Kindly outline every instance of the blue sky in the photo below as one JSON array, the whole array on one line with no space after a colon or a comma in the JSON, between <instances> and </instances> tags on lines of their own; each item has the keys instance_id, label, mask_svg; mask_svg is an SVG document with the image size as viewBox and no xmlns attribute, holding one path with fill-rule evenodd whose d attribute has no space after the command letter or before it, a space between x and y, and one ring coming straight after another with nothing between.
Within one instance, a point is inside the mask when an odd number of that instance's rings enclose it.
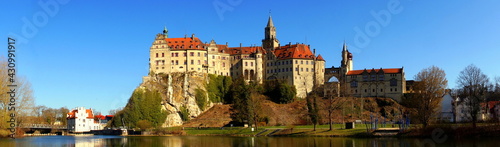
<instances>
[{"instance_id":1,"label":"blue sky","mask_svg":"<svg viewBox=\"0 0 500 147\"><path fill-rule=\"evenodd\" d=\"M141 2L135 1L102 1L42 0L40 1L4 1L0 16L1 21L0 34L4 39L9 36L17 38L17 52L18 74L24 76L32 83L37 104L55 108L64 107L73 108L79 106L90 107L104 113L125 105L132 91L141 83L142 79L148 72L148 64L149 48L156 34L161 32L165 25L169 30L169 37L182 37L193 34L207 42L213 39L220 44L228 42L230 46L238 46L240 42L245 46L260 45L270 9L277 32L277 37L283 44L300 42L308 44L326 59L326 67L339 66L340 62L341 45L345 40L354 54L354 69L389 68L404 67L407 79L413 79L414 75L424 68L435 65L445 70L451 88L455 88L458 73L470 64L474 64L490 77L500 76L500 71L496 60L500 54L500 12L498 8L500 1L490 0L478 1L384 0L377 1L345 0L304 1L294 0L287 1L239 0L179 1L170 0ZM53 4L47 8L39 2Z\"/></svg>"}]
</instances>

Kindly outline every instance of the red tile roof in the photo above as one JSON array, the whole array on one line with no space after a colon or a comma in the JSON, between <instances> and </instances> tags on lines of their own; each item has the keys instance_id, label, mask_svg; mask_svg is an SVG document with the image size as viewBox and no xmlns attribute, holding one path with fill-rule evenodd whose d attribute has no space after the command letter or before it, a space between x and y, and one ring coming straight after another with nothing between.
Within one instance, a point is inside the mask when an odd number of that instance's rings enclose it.
<instances>
[{"instance_id":1,"label":"red tile roof","mask_svg":"<svg viewBox=\"0 0 500 147\"><path fill-rule=\"evenodd\" d=\"M228 48L227 53L231 54L229 55L245 54L249 54L256 53L258 51L259 51L264 54L265 52L265 51L262 47L258 46L254 46L250 47L232 47Z\"/></svg>"},{"instance_id":2,"label":"red tile roof","mask_svg":"<svg viewBox=\"0 0 500 147\"><path fill-rule=\"evenodd\" d=\"M368 69L369 70L365 69L363 69L365 70L353 70L348 72L347 75L360 75L365 71L367 71L369 73L373 71L376 72L378 72L382 69L371 69L372 70ZM392 74L398 73L402 73L403 72L403 68L388 68L387 69L383 69L381 70L385 73Z\"/></svg>"},{"instance_id":3,"label":"red tile roof","mask_svg":"<svg viewBox=\"0 0 500 147\"><path fill-rule=\"evenodd\" d=\"M317 60L321 61L325 61L321 55L318 55Z\"/></svg>"},{"instance_id":4,"label":"red tile roof","mask_svg":"<svg viewBox=\"0 0 500 147\"><path fill-rule=\"evenodd\" d=\"M310 49L308 45L302 44L294 44L292 45L280 46L274 50L274 54L281 60L288 59L314 59L314 56Z\"/></svg>"},{"instance_id":5,"label":"red tile roof","mask_svg":"<svg viewBox=\"0 0 500 147\"><path fill-rule=\"evenodd\" d=\"M76 113L78 113L78 110L76 109L71 111L68 113L68 115L67 119L71 119L78 118L77 116L76 118ZM86 109L86 113L89 115L85 118L94 118L93 113L91 109Z\"/></svg>"},{"instance_id":6,"label":"red tile roof","mask_svg":"<svg viewBox=\"0 0 500 147\"><path fill-rule=\"evenodd\" d=\"M186 37L182 38L168 38L164 39L166 40L168 45L172 50L176 50L191 49L205 50L205 45L199 38L195 37L191 38L192 37Z\"/></svg>"}]
</instances>

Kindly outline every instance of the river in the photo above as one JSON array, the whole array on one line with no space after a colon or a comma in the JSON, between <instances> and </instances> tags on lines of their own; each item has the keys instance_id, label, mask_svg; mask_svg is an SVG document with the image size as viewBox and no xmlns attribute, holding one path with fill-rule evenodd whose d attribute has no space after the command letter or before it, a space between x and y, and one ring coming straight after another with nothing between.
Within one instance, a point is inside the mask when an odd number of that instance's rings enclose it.
<instances>
[{"instance_id":1,"label":"river","mask_svg":"<svg viewBox=\"0 0 500 147\"><path fill-rule=\"evenodd\" d=\"M290 147L300 146L301 147L308 146L312 147L319 146L333 146L338 147L365 146L381 147L385 146L398 147L421 146L497 146L500 142L497 138L472 139L462 140L455 140L447 138L437 138L433 139L429 138L407 138L403 139L397 138L353 138L331 137L240 137L218 136L108 136L96 135L94 136L51 136L29 137L14 139L2 138L0 141L0 147L21 146L73 146L77 147L100 146L161 146L176 147L187 146L228 147L239 146L243 147L248 146Z\"/></svg>"}]
</instances>

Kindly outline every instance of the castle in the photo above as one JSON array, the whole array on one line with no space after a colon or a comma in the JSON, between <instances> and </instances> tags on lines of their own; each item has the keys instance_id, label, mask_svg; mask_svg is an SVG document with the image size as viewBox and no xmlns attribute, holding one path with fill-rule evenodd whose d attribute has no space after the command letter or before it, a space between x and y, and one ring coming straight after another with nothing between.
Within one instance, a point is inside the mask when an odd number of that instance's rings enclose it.
<instances>
[{"instance_id":1,"label":"castle","mask_svg":"<svg viewBox=\"0 0 500 147\"><path fill-rule=\"evenodd\" d=\"M243 78L247 81L253 81L261 84L265 80L285 80L288 84L296 86L297 91L297 96L304 98L308 93L312 91L313 87L323 85L324 81L325 61L321 55L316 55L315 50L311 51L310 46L303 44L291 44L281 45L276 36L276 28L270 15L269 17L262 42L262 46L249 46L229 47L228 44L218 44L212 39L209 44L203 42L193 34L191 37L173 38L168 38L168 31L165 26L163 33L158 33L150 49L150 75L163 73L168 74L176 72L196 72L226 76L230 76L234 79L239 78Z\"/></svg>"},{"instance_id":2,"label":"castle","mask_svg":"<svg viewBox=\"0 0 500 147\"><path fill-rule=\"evenodd\" d=\"M335 68L335 67L325 69L325 77L327 80L333 77L338 79L335 81L327 81L325 84L324 92L326 96L342 96L365 97L378 97L391 98L401 103L401 98L406 91L410 89L411 84L406 85L413 81L406 81L405 77L404 68L388 68L353 70L353 55L349 51L346 44L344 43L342 51L342 58L340 67Z\"/></svg>"},{"instance_id":3,"label":"castle","mask_svg":"<svg viewBox=\"0 0 500 147\"><path fill-rule=\"evenodd\" d=\"M264 39L262 39L262 46L249 46L229 47L228 44L217 44L213 39L208 43L203 42L193 34L191 37L173 38L168 38L168 31L165 26L163 33L158 33L150 49L150 75L158 74L162 73L167 74L178 72L195 72L220 75L225 76L230 76L234 79L239 78L243 78L247 81L253 81L261 84L264 80L282 80L296 87L297 91L297 96L303 98L312 90L314 86L320 86L324 85L324 92L326 96L380 97L387 97L392 98L397 101L401 101L401 97L409 88L405 79L404 68L387 68L354 70L353 65L353 56L344 42L342 50L342 59L339 67L325 68L325 61L321 55L316 55L315 50L311 50L310 45L289 43L282 46L276 36L276 28L270 15L264 31ZM333 77L337 78L336 82L325 82L325 78L328 80Z\"/></svg>"}]
</instances>

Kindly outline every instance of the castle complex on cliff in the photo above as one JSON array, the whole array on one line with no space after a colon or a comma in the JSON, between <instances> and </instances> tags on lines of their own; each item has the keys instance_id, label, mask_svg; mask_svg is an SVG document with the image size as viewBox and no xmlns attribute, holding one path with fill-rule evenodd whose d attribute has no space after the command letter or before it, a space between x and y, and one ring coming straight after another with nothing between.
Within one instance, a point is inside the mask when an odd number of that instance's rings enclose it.
<instances>
[{"instance_id":1,"label":"castle complex on cliff","mask_svg":"<svg viewBox=\"0 0 500 147\"><path fill-rule=\"evenodd\" d=\"M150 74L157 74L161 73L168 74L175 72L197 72L227 76L231 76L234 79L239 78L243 78L247 81L252 81L261 83L265 80L270 80L274 79L283 80L296 87L298 97L305 97L313 88L313 84L322 85L324 81L325 60L320 55L316 55L314 51L311 50L309 45L301 44L291 44L281 45L279 41L276 37L276 29L270 16L267 25L265 28L265 35L262 41L262 46L248 46L230 47L226 44L218 44L213 40L208 43L204 43L198 38L193 35L191 37L175 38L169 38L167 29L165 28L162 34L157 34L155 40L150 49Z\"/></svg>"},{"instance_id":2,"label":"castle complex on cliff","mask_svg":"<svg viewBox=\"0 0 500 147\"><path fill-rule=\"evenodd\" d=\"M297 90L297 96L304 98L308 93L312 91L314 85L319 86L325 85L325 95L329 95L340 96L340 91L345 91L346 95L357 97L389 97L399 101L401 97L406 91L406 82L403 68L373 69L353 70L353 64L352 53L349 52L345 43L342 50L342 59L340 67L325 68L325 61L321 55L316 55L315 50L311 50L310 45L300 44L290 44L282 45L276 36L276 28L273 23L271 16L269 16L261 46L247 46L229 47L228 44L217 44L213 39L208 43L203 42L193 34L191 37L173 38L168 38L168 30L165 28L162 33L157 34L155 40L150 48L150 57L149 61L150 75L161 74L159 73L168 74L176 72L196 72L226 76L230 76L234 79L239 78L243 78L247 81L253 81L261 84L264 80L271 80L276 79L285 81L289 84L295 86ZM335 77L339 80L333 83L325 80Z\"/></svg>"}]
</instances>

